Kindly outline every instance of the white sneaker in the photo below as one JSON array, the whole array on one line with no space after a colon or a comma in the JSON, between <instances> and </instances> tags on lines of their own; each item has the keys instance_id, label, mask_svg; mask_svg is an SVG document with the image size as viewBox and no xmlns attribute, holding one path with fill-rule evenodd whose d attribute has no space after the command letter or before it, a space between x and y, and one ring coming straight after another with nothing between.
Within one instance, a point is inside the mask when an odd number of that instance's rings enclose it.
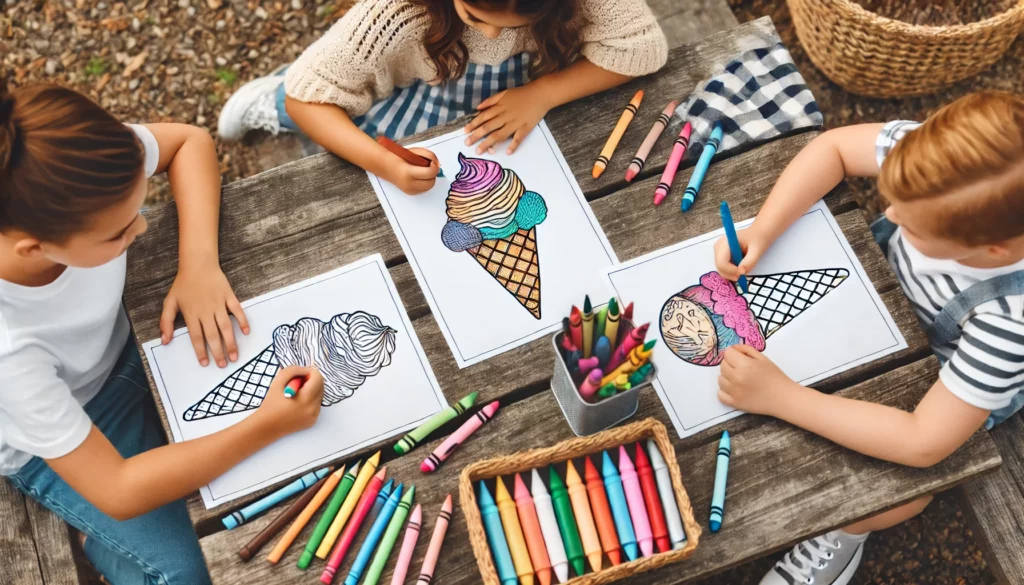
<instances>
[{"instance_id":1,"label":"white sneaker","mask_svg":"<svg viewBox=\"0 0 1024 585\"><path fill-rule=\"evenodd\" d=\"M286 66L282 66L269 75L255 79L245 84L231 96L221 111L218 122L218 134L221 140L230 142L240 140L251 130L263 130L275 135L282 131L288 131L280 126L276 103L277 90L284 81L284 76L280 73Z\"/></svg>"},{"instance_id":2,"label":"white sneaker","mask_svg":"<svg viewBox=\"0 0 1024 585\"><path fill-rule=\"evenodd\" d=\"M810 539L798 544L762 578L759 585L846 585L851 581L862 558L863 546L868 534L852 536L839 529L821 536Z\"/></svg>"}]
</instances>

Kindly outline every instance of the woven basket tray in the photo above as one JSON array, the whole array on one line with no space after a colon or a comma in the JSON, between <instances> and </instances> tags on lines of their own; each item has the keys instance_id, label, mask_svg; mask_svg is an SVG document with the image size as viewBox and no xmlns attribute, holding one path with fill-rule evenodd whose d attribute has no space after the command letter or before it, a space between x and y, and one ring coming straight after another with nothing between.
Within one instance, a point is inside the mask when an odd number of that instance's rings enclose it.
<instances>
[{"instance_id":1,"label":"woven basket tray","mask_svg":"<svg viewBox=\"0 0 1024 585\"><path fill-rule=\"evenodd\" d=\"M565 441L552 447L537 449L474 463L463 469L460 478L460 505L467 522L469 535L484 585L501 585L492 559L476 497L474 484L481 480L523 472L587 455L641 440L653 439L664 458L670 474L688 543L681 549L657 554L569 579L566 583L577 585L598 585L612 582L688 558L698 545L701 529L694 519L690 502L681 480L681 476L675 454L666 428L659 422L651 418L589 436Z\"/></svg>"},{"instance_id":2,"label":"woven basket tray","mask_svg":"<svg viewBox=\"0 0 1024 585\"><path fill-rule=\"evenodd\" d=\"M980 22L947 26L919 26L883 17L866 10L851 0L787 0L798 37L814 64L832 80L852 93L877 97L898 97L930 93L978 73L989 67L1005 53L1024 25L1024 0L1005 12Z\"/></svg>"}]
</instances>

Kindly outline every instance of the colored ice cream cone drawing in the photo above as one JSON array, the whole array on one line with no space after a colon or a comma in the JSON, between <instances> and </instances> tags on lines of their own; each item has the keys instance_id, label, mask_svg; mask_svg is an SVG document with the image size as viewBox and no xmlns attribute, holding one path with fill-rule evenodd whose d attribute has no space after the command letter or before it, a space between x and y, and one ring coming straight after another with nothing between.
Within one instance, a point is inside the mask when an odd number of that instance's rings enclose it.
<instances>
[{"instance_id":1,"label":"colored ice cream cone drawing","mask_svg":"<svg viewBox=\"0 0 1024 585\"><path fill-rule=\"evenodd\" d=\"M537 319L541 319L541 284L536 229L547 217L547 206L542 196L526 189L516 173L491 160L465 157L459 154L460 170L452 184L446 202L448 220L441 232L442 243L454 252L466 252L512 296Z\"/></svg>"},{"instance_id":2,"label":"colored ice cream cone drawing","mask_svg":"<svg viewBox=\"0 0 1024 585\"><path fill-rule=\"evenodd\" d=\"M680 359L699 366L715 366L721 362L726 348L736 344L746 344L762 352L769 337L820 300L849 277L849 271L841 268L797 271L777 274L748 276L748 292L744 294L735 283L727 280L715 271L701 275L700 283L687 288L669 298L662 308L660 319L661 334L668 348Z\"/></svg>"},{"instance_id":3,"label":"colored ice cream cone drawing","mask_svg":"<svg viewBox=\"0 0 1024 585\"><path fill-rule=\"evenodd\" d=\"M273 343L211 390L199 401L187 409L182 416L186 422L255 409L261 404L278 369L294 365L316 365L324 377L323 406L331 406L352 395L365 381L390 364L396 345L396 330L382 323L379 317L362 311L352 313L340 313L326 322L313 318L301 318L293 325L281 325L272 332Z\"/></svg>"}]
</instances>

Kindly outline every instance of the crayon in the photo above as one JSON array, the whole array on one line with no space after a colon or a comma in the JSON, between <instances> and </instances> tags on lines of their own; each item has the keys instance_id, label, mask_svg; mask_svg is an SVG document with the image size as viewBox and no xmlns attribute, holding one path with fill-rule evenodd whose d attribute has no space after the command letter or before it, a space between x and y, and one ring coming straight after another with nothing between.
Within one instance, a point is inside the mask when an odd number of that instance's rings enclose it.
<instances>
[{"instance_id":1,"label":"crayon","mask_svg":"<svg viewBox=\"0 0 1024 585\"><path fill-rule=\"evenodd\" d=\"M628 381L628 376L637 370L646 363L653 351L653 347L657 343L657 339L651 339L645 345L634 348L630 353L627 360L621 364L612 372L606 375L601 381L601 385L614 381L621 375L626 375Z\"/></svg>"},{"instance_id":2,"label":"crayon","mask_svg":"<svg viewBox=\"0 0 1024 585\"><path fill-rule=\"evenodd\" d=\"M648 439L647 446L651 464L653 468L661 503L664 510L667 527L673 551L680 549L685 545L686 537L669 472L662 454L653 440Z\"/></svg>"},{"instance_id":3,"label":"crayon","mask_svg":"<svg viewBox=\"0 0 1024 585\"><path fill-rule=\"evenodd\" d=\"M434 526L434 530L426 552L417 582L417 585L430 585L439 555L442 548L446 532L451 519L453 507L452 504L452 497L449 493L444 501Z\"/></svg>"},{"instance_id":4,"label":"crayon","mask_svg":"<svg viewBox=\"0 0 1024 585\"><path fill-rule=\"evenodd\" d=\"M498 509L484 482L479 481L479 505L487 539L501 585L516 585L517 581L516 571L513 565L511 554L502 524Z\"/></svg>"},{"instance_id":5,"label":"crayon","mask_svg":"<svg viewBox=\"0 0 1024 585\"><path fill-rule=\"evenodd\" d=\"M344 476L332 496L324 513L318 522L297 563L298 568L303 570L307 569L329 528L354 484L360 469L360 464L358 461Z\"/></svg>"},{"instance_id":6,"label":"crayon","mask_svg":"<svg viewBox=\"0 0 1024 585\"><path fill-rule=\"evenodd\" d=\"M344 585L357 585L385 531L393 516L403 495L404 485L398 484L381 509L379 515L371 524L368 532L344 581ZM321 577L321 582L330 584L339 566L328 563Z\"/></svg>"},{"instance_id":7,"label":"crayon","mask_svg":"<svg viewBox=\"0 0 1024 585\"><path fill-rule=\"evenodd\" d=\"M642 170L653 147L668 125L673 114L678 106L678 101L673 100L666 107L656 120L649 133L641 145L626 172L625 180L630 183Z\"/></svg>"},{"instance_id":8,"label":"crayon","mask_svg":"<svg viewBox=\"0 0 1024 585\"><path fill-rule=\"evenodd\" d=\"M516 474L514 481L514 497L520 524L522 529L532 565L540 585L550 585L552 575L550 562L534 500L520 474Z\"/></svg>"},{"instance_id":9,"label":"crayon","mask_svg":"<svg viewBox=\"0 0 1024 585\"><path fill-rule=\"evenodd\" d=\"M364 523L372 526L383 507L389 498L394 487L394 479L389 478L378 494L370 511L364 520Z\"/></svg>"},{"instance_id":10,"label":"crayon","mask_svg":"<svg viewBox=\"0 0 1024 585\"><path fill-rule=\"evenodd\" d=\"M495 499L511 555L514 568L521 585L534 585L534 571L528 550L524 534L518 516L516 505L502 480L499 476L496 480Z\"/></svg>"},{"instance_id":11,"label":"crayon","mask_svg":"<svg viewBox=\"0 0 1024 585\"><path fill-rule=\"evenodd\" d=\"M624 447L620 445L619 450L619 471L621 480L634 530L641 552L644 557L649 557L653 555L654 547L652 531L638 477L635 468Z\"/></svg>"},{"instance_id":12,"label":"crayon","mask_svg":"<svg viewBox=\"0 0 1024 585\"><path fill-rule=\"evenodd\" d=\"M566 484L570 500L576 519L584 552L593 571L600 571L602 567L602 550L595 523L588 498L587 490L582 481L571 459L567 462L566 479Z\"/></svg>"},{"instance_id":13,"label":"crayon","mask_svg":"<svg viewBox=\"0 0 1024 585\"><path fill-rule=\"evenodd\" d=\"M582 345L580 348L584 358L590 358L592 349L594 337L594 318L595 318L589 296L585 296L584 308L582 318Z\"/></svg>"},{"instance_id":14,"label":"crayon","mask_svg":"<svg viewBox=\"0 0 1024 585\"><path fill-rule=\"evenodd\" d=\"M658 551L662 553L671 551L671 544L669 539L666 521L659 495L653 469L647 456L641 444L637 441L636 446L635 467L651 527L651 533Z\"/></svg>"},{"instance_id":15,"label":"crayon","mask_svg":"<svg viewBox=\"0 0 1024 585\"><path fill-rule=\"evenodd\" d=\"M357 506L351 517L351 521L347 523L336 544L331 551L324 574L328 573L327 568L331 569L331 577L336 573L348 551L354 542L355 538L371 509L378 493L383 486L386 469L386 465L372 478L360 498Z\"/></svg>"},{"instance_id":16,"label":"crayon","mask_svg":"<svg viewBox=\"0 0 1024 585\"><path fill-rule=\"evenodd\" d=\"M744 255L740 244L738 238L734 222L727 202L723 200L720 205L720 216L722 220L725 233L729 245L732 263L738 266L742 261ZM745 295L748 291L748 283L745 275L741 275L738 280L739 286Z\"/></svg>"},{"instance_id":17,"label":"crayon","mask_svg":"<svg viewBox=\"0 0 1024 585\"><path fill-rule=\"evenodd\" d=\"M619 390L614 383L609 383L609 384L602 386L598 391L596 395L599 399L603 399L611 397L617 394Z\"/></svg>"},{"instance_id":18,"label":"crayon","mask_svg":"<svg viewBox=\"0 0 1024 585\"><path fill-rule=\"evenodd\" d=\"M588 401L592 399L600 388L603 374L601 368L596 368L591 371L581 386L579 392L582 398Z\"/></svg>"},{"instance_id":19,"label":"crayon","mask_svg":"<svg viewBox=\"0 0 1024 585\"><path fill-rule=\"evenodd\" d=\"M346 499L331 523L316 551L316 558L325 559L338 538L349 518L357 506L364 491L376 472L381 455L379 451L364 462ZM378 485L374 495L379 491L381 485ZM371 506L374 498L370 498Z\"/></svg>"},{"instance_id":20,"label":"crayon","mask_svg":"<svg viewBox=\"0 0 1024 585\"><path fill-rule=\"evenodd\" d=\"M618 347L613 353L606 367L609 370L613 370L625 361L630 353L635 348L643 344L647 332L649 328L649 324L644 324L637 328L630 330Z\"/></svg>"},{"instance_id":21,"label":"crayon","mask_svg":"<svg viewBox=\"0 0 1024 585\"><path fill-rule=\"evenodd\" d=\"M592 371L600 365L600 359L596 356L593 355L589 358L581 358L577 363L580 376L586 376Z\"/></svg>"},{"instance_id":22,"label":"crayon","mask_svg":"<svg viewBox=\"0 0 1024 585\"><path fill-rule=\"evenodd\" d=\"M420 504L417 504L410 517L393 574L391 585L404 585L405 580L415 549L422 524L422 509Z\"/></svg>"},{"instance_id":23,"label":"crayon","mask_svg":"<svg viewBox=\"0 0 1024 585\"><path fill-rule=\"evenodd\" d=\"M618 536L603 481L589 455L585 459L585 474L586 488L600 541L604 553L608 556L613 567L622 563Z\"/></svg>"},{"instance_id":24,"label":"crayon","mask_svg":"<svg viewBox=\"0 0 1024 585\"><path fill-rule=\"evenodd\" d=\"M308 473L276 491L253 503L222 518L222 523L228 531L237 527L279 503L300 492L309 488L332 471L330 466Z\"/></svg>"},{"instance_id":25,"label":"crayon","mask_svg":"<svg viewBox=\"0 0 1024 585\"><path fill-rule=\"evenodd\" d=\"M248 561L289 522L305 512L310 505L327 484L330 478L335 477L336 472L330 476L323 478L304 492L292 505L276 516L274 520L242 548L238 553L242 561ZM329 487L325 493L325 497L330 491Z\"/></svg>"},{"instance_id":26,"label":"crayon","mask_svg":"<svg viewBox=\"0 0 1024 585\"><path fill-rule=\"evenodd\" d=\"M268 561L272 564L276 564L322 505L328 498L345 476L346 467L344 465L322 481L313 497L309 499L304 507L267 557Z\"/></svg>"},{"instance_id":27,"label":"crayon","mask_svg":"<svg viewBox=\"0 0 1024 585\"><path fill-rule=\"evenodd\" d=\"M692 129L690 122L686 122L675 142L671 153L660 181L656 188L653 200L655 206L660 205L669 194L680 164L688 147L691 135Z\"/></svg>"},{"instance_id":28,"label":"crayon","mask_svg":"<svg viewBox=\"0 0 1024 585\"><path fill-rule=\"evenodd\" d=\"M401 158L406 162L415 166L422 167L428 167L432 164L431 160L416 154L398 144L386 136L381 135L376 138L377 142L392 153ZM439 167L437 177L444 178L443 170Z\"/></svg>"},{"instance_id":29,"label":"crayon","mask_svg":"<svg viewBox=\"0 0 1024 585\"><path fill-rule=\"evenodd\" d=\"M551 498L536 468L531 471L531 490L540 525L551 566L559 583L564 583L568 578L568 563L565 546L562 540Z\"/></svg>"},{"instance_id":30,"label":"crayon","mask_svg":"<svg viewBox=\"0 0 1024 585\"><path fill-rule=\"evenodd\" d=\"M570 314L570 335L573 345L578 348L582 348L583 343L582 330L583 316L579 309L574 304Z\"/></svg>"},{"instance_id":31,"label":"crayon","mask_svg":"<svg viewBox=\"0 0 1024 585\"><path fill-rule=\"evenodd\" d=\"M685 212L689 210L693 205L700 189L705 176L713 158L717 152L723 137L723 128L721 122L716 122L709 138L694 169L689 182L686 188L681 204L681 210Z\"/></svg>"},{"instance_id":32,"label":"crayon","mask_svg":"<svg viewBox=\"0 0 1024 585\"><path fill-rule=\"evenodd\" d=\"M477 399L479 393L475 391L460 400L454 405L450 406L430 418L418 427L403 437L394 447L395 453L404 454L412 450L431 433L441 426L472 408Z\"/></svg>"},{"instance_id":33,"label":"crayon","mask_svg":"<svg viewBox=\"0 0 1024 585\"><path fill-rule=\"evenodd\" d=\"M634 303L630 302L622 312L622 320L628 321L632 321L633 317Z\"/></svg>"},{"instance_id":34,"label":"crayon","mask_svg":"<svg viewBox=\"0 0 1024 585\"><path fill-rule=\"evenodd\" d=\"M632 387L628 380L628 374L622 374L617 376L613 382L614 385L617 391L624 391L628 390Z\"/></svg>"},{"instance_id":35,"label":"crayon","mask_svg":"<svg viewBox=\"0 0 1024 585\"><path fill-rule=\"evenodd\" d=\"M569 338L571 334L570 321L568 317L563 317L562 321L563 338Z\"/></svg>"},{"instance_id":36,"label":"crayon","mask_svg":"<svg viewBox=\"0 0 1024 585\"><path fill-rule=\"evenodd\" d=\"M576 349L567 356L566 364L570 371L571 377L578 382L582 376L579 373L578 363L580 359L582 359L580 350Z\"/></svg>"},{"instance_id":37,"label":"crayon","mask_svg":"<svg viewBox=\"0 0 1024 585\"><path fill-rule=\"evenodd\" d=\"M415 492L415 486L410 486L409 490L403 495L385 530L365 576L364 585L376 585L379 581L388 560L396 542L401 528L409 514Z\"/></svg>"},{"instance_id":38,"label":"crayon","mask_svg":"<svg viewBox=\"0 0 1024 585\"><path fill-rule=\"evenodd\" d=\"M611 346L609 338L603 335L595 341L594 354L598 359L599 365L603 366L606 365L610 358L611 354Z\"/></svg>"},{"instance_id":39,"label":"crayon","mask_svg":"<svg viewBox=\"0 0 1024 585\"><path fill-rule=\"evenodd\" d=\"M499 401L494 401L484 407L468 419L440 445L421 463L420 470L425 473L432 472L438 468L451 454L461 444L473 433L492 418L500 407Z\"/></svg>"},{"instance_id":40,"label":"crayon","mask_svg":"<svg viewBox=\"0 0 1024 585\"><path fill-rule=\"evenodd\" d=\"M608 339L612 348L617 345L618 333L621 316L617 299L613 297L609 302L604 334Z\"/></svg>"},{"instance_id":41,"label":"crayon","mask_svg":"<svg viewBox=\"0 0 1024 585\"><path fill-rule=\"evenodd\" d=\"M631 386L636 386L644 382L650 372L653 368L653 364L648 362L631 374L628 379Z\"/></svg>"},{"instance_id":42,"label":"crayon","mask_svg":"<svg viewBox=\"0 0 1024 585\"><path fill-rule=\"evenodd\" d=\"M298 391L305 382L305 377L296 377L289 381L286 386L284 390L284 394L285 398L292 398L296 395Z\"/></svg>"},{"instance_id":43,"label":"crayon","mask_svg":"<svg viewBox=\"0 0 1024 585\"><path fill-rule=\"evenodd\" d=\"M632 561L639 558L639 551L621 478L607 451L602 454L602 475L609 503L620 544L625 552L628 560Z\"/></svg>"},{"instance_id":44,"label":"crayon","mask_svg":"<svg viewBox=\"0 0 1024 585\"><path fill-rule=\"evenodd\" d=\"M561 537L564 544L567 556L570 563L577 575L583 575L585 570L583 546L576 521L566 487L561 478L553 466L549 466L549 479L550 495Z\"/></svg>"},{"instance_id":45,"label":"crayon","mask_svg":"<svg viewBox=\"0 0 1024 585\"><path fill-rule=\"evenodd\" d=\"M560 343L563 357L567 362L569 358L577 349L576 346L573 344L569 336L563 336Z\"/></svg>"},{"instance_id":46,"label":"crayon","mask_svg":"<svg viewBox=\"0 0 1024 585\"><path fill-rule=\"evenodd\" d=\"M709 525L711 532L718 532L724 520L724 509L729 461L731 456L731 439L728 431L724 431L719 446L717 454L716 473L715 477Z\"/></svg>"},{"instance_id":47,"label":"crayon","mask_svg":"<svg viewBox=\"0 0 1024 585\"><path fill-rule=\"evenodd\" d=\"M607 305L598 310L595 315L595 324L593 337L595 345L600 337L605 335L605 330L607 314Z\"/></svg>"},{"instance_id":48,"label":"crayon","mask_svg":"<svg viewBox=\"0 0 1024 585\"><path fill-rule=\"evenodd\" d=\"M634 117L641 104L644 94L643 90L639 90L634 96L622 114L603 148L594 165L592 172L592 177L597 180L604 171L607 166L628 126Z\"/></svg>"}]
</instances>

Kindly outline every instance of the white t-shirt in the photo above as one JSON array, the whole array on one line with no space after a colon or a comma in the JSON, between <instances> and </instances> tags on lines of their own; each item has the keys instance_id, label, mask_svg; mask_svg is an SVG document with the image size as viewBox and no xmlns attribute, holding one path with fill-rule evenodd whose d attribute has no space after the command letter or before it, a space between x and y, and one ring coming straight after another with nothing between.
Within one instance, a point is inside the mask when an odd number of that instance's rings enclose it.
<instances>
[{"instance_id":1,"label":"white t-shirt","mask_svg":"<svg viewBox=\"0 0 1024 585\"><path fill-rule=\"evenodd\" d=\"M0 370L4 379L0 389L0 475L12 475L33 457L54 458L68 454L84 442L93 424L82 407L99 392L117 361L129 336L129 324L121 304L126 274L126 254L104 265L87 269L68 267L53 283L38 287L27 287L0 280ZM146 178L155 174L159 159L159 149L154 135L146 127L131 125L144 147Z\"/></svg>"}]
</instances>

